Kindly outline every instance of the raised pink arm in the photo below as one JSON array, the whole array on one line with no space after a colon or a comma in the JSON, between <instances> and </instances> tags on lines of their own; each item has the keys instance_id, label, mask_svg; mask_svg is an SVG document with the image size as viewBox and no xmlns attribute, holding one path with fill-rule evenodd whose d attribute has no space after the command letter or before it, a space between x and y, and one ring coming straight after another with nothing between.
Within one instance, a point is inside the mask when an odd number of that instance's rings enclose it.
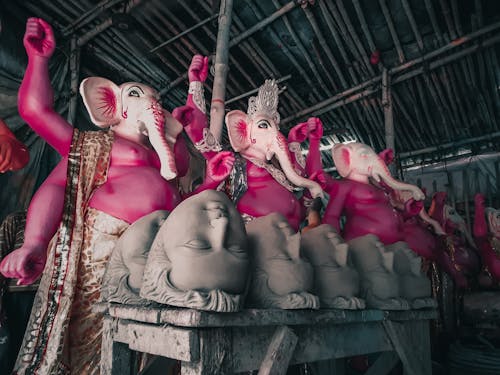
<instances>
[{"instance_id":1,"label":"raised pink arm","mask_svg":"<svg viewBox=\"0 0 500 375\"><path fill-rule=\"evenodd\" d=\"M488 227L485 216L485 197L481 193L477 193L474 198L475 206L474 220L473 233L476 238L482 237L486 237L488 233Z\"/></svg>"},{"instance_id":2,"label":"raised pink arm","mask_svg":"<svg viewBox=\"0 0 500 375\"><path fill-rule=\"evenodd\" d=\"M321 145L320 141L323 135L323 126L321 120L318 118L313 117L308 119L307 124L308 128L309 150L306 160L306 172L309 177L314 173L319 171L323 168L321 156L320 145Z\"/></svg>"},{"instance_id":3,"label":"raised pink arm","mask_svg":"<svg viewBox=\"0 0 500 375\"><path fill-rule=\"evenodd\" d=\"M206 144L206 140L204 134L208 129L208 119L207 119L205 102L203 94L203 85L208 75L208 58L200 55L195 55L188 70L189 88L186 105L175 109L172 114L184 127L184 131L195 145ZM210 159L218 152L214 151L207 151L202 148L201 152L206 159Z\"/></svg>"},{"instance_id":4,"label":"raised pink arm","mask_svg":"<svg viewBox=\"0 0 500 375\"><path fill-rule=\"evenodd\" d=\"M49 76L49 60L55 49L55 40L51 26L40 18L28 18L25 35L23 41L28 57L28 65L18 95L18 106L20 115L30 126L36 132L43 138L63 156L68 154L72 138L73 128L69 123L54 110L54 97Z\"/></svg>"},{"instance_id":5,"label":"raised pink arm","mask_svg":"<svg viewBox=\"0 0 500 375\"><path fill-rule=\"evenodd\" d=\"M26 146L17 140L4 121L0 119L0 173L21 169L29 162L29 153Z\"/></svg>"}]
</instances>

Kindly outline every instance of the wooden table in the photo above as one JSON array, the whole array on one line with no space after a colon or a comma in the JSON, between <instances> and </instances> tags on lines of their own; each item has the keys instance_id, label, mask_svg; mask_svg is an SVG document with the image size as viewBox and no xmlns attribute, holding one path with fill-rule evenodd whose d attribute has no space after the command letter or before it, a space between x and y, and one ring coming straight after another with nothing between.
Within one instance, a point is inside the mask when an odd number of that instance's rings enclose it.
<instances>
[{"instance_id":1,"label":"wooden table","mask_svg":"<svg viewBox=\"0 0 500 375\"><path fill-rule=\"evenodd\" d=\"M98 309L105 312L101 370L103 375L127 375L131 373L132 351L136 351L163 356L181 361L182 375L217 375L259 370L259 374L285 374L289 364L308 363L377 352L384 352L366 374L387 374L400 359L406 375L431 375L429 320L437 317L436 310L418 310L398 312L375 310L350 311L346 310L264 310L250 309L235 313L216 313L169 307L140 307L114 304L108 305L101 304Z\"/></svg>"}]
</instances>

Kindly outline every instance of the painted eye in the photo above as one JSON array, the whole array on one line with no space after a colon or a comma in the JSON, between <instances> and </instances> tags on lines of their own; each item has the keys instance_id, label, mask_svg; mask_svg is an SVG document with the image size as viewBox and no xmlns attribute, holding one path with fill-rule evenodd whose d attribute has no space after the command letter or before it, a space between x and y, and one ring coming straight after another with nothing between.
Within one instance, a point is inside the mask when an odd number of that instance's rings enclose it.
<instances>
[{"instance_id":1,"label":"painted eye","mask_svg":"<svg viewBox=\"0 0 500 375\"><path fill-rule=\"evenodd\" d=\"M266 129L270 127L270 125L267 121L263 121L258 123L258 128L262 129Z\"/></svg>"},{"instance_id":2,"label":"painted eye","mask_svg":"<svg viewBox=\"0 0 500 375\"><path fill-rule=\"evenodd\" d=\"M140 95L138 91L134 89L130 91L128 95L134 97L139 97Z\"/></svg>"}]
</instances>

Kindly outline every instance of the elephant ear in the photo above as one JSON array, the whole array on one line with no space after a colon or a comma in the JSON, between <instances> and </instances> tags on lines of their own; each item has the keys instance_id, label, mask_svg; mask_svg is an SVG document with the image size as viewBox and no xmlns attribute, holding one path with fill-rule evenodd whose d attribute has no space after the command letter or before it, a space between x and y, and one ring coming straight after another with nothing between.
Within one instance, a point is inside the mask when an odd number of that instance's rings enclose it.
<instances>
[{"instance_id":1,"label":"elephant ear","mask_svg":"<svg viewBox=\"0 0 500 375\"><path fill-rule=\"evenodd\" d=\"M94 124L100 127L108 127L117 123L120 121L121 112L120 87L111 81L107 79L99 77L88 77L81 82L80 87L80 92L91 119Z\"/></svg>"},{"instance_id":2,"label":"elephant ear","mask_svg":"<svg viewBox=\"0 0 500 375\"><path fill-rule=\"evenodd\" d=\"M351 163L351 149L347 146L343 144L337 144L333 147L332 154L333 160L337 169L337 171L341 177L347 177L350 173L352 168Z\"/></svg>"},{"instance_id":3,"label":"elephant ear","mask_svg":"<svg viewBox=\"0 0 500 375\"><path fill-rule=\"evenodd\" d=\"M242 150L244 150L250 146L250 130L249 126L246 121L247 117L246 113L239 110L233 110L226 114L225 119L229 138L231 145L235 152L239 152Z\"/></svg>"}]
</instances>

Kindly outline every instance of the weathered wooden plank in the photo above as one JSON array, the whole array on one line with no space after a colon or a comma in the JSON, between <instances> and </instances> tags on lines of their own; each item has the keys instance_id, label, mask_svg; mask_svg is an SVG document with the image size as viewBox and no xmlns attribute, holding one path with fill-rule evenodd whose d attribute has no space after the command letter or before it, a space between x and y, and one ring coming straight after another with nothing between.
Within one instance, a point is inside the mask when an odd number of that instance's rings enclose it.
<instances>
[{"instance_id":1,"label":"weathered wooden plank","mask_svg":"<svg viewBox=\"0 0 500 375\"><path fill-rule=\"evenodd\" d=\"M427 375L432 373L430 353L430 346L429 321L408 321L404 323L399 323L391 321L384 321L383 325L393 345L394 349L402 362L405 375Z\"/></svg>"},{"instance_id":2,"label":"weathered wooden plank","mask_svg":"<svg viewBox=\"0 0 500 375\"><path fill-rule=\"evenodd\" d=\"M114 335L116 332L117 323L116 319L106 316L103 322L103 336L101 350L101 375L130 375L133 369L132 363L133 361L133 355L127 344L115 341Z\"/></svg>"},{"instance_id":3,"label":"weathered wooden plank","mask_svg":"<svg viewBox=\"0 0 500 375\"><path fill-rule=\"evenodd\" d=\"M231 333L229 329L221 328L208 328L196 330L199 334L199 360L192 362L182 362L181 367L181 375L228 375L234 373L231 370L233 361Z\"/></svg>"},{"instance_id":4,"label":"weathered wooden plank","mask_svg":"<svg viewBox=\"0 0 500 375\"><path fill-rule=\"evenodd\" d=\"M293 329L298 338L297 344L291 360L289 364L306 363L382 351L392 350L391 343L380 321L340 325L332 324L316 324L309 326L294 326ZM232 329L233 361L233 372L242 372L255 370L264 359L274 331L276 327L263 326L259 327L236 327Z\"/></svg>"},{"instance_id":5,"label":"weathered wooden plank","mask_svg":"<svg viewBox=\"0 0 500 375\"><path fill-rule=\"evenodd\" d=\"M241 326L296 325L324 323L339 324L354 322L361 322L380 321L384 319L384 312L380 310L360 310L356 311L340 310L297 310L249 309L236 313L218 313L198 311L183 309L162 309L160 314L159 323L165 323L180 326L203 327L228 327Z\"/></svg>"},{"instance_id":6,"label":"weathered wooden plank","mask_svg":"<svg viewBox=\"0 0 500 375\"><path fill-rule=\"evenodd\" d=\"M184 361L197 361L199 358L199 344L197 331L187 329L168 326L157 326L139 323L128 323L128 342L130 349L146 353L153 354Z\"/></svg>"},{"instance_id":7,"label":"weathered wooden plank","mask_svg":"<svg viewBox=\"0 0 500 375\"><path fill-rule=\"evenodd\" d=\"M258 375L282 375L286 374L288 366L296 345L298 339L294 332L286 326L279 326L274 333L266 354L259 370Z\"/></svg>"},{"instance_id":8,"label":"weathered wooden plank","mask_svg":"<svg viewBox=\"0 0 500 375\"><path fill-rule=\"evenodd\" d=\"M399 362L399 358L396 352L392 351L387 351L381 353L381 354L365 373L364 375L384 375L389 373L395 366Z\"/></svg>"}]
</instances>

